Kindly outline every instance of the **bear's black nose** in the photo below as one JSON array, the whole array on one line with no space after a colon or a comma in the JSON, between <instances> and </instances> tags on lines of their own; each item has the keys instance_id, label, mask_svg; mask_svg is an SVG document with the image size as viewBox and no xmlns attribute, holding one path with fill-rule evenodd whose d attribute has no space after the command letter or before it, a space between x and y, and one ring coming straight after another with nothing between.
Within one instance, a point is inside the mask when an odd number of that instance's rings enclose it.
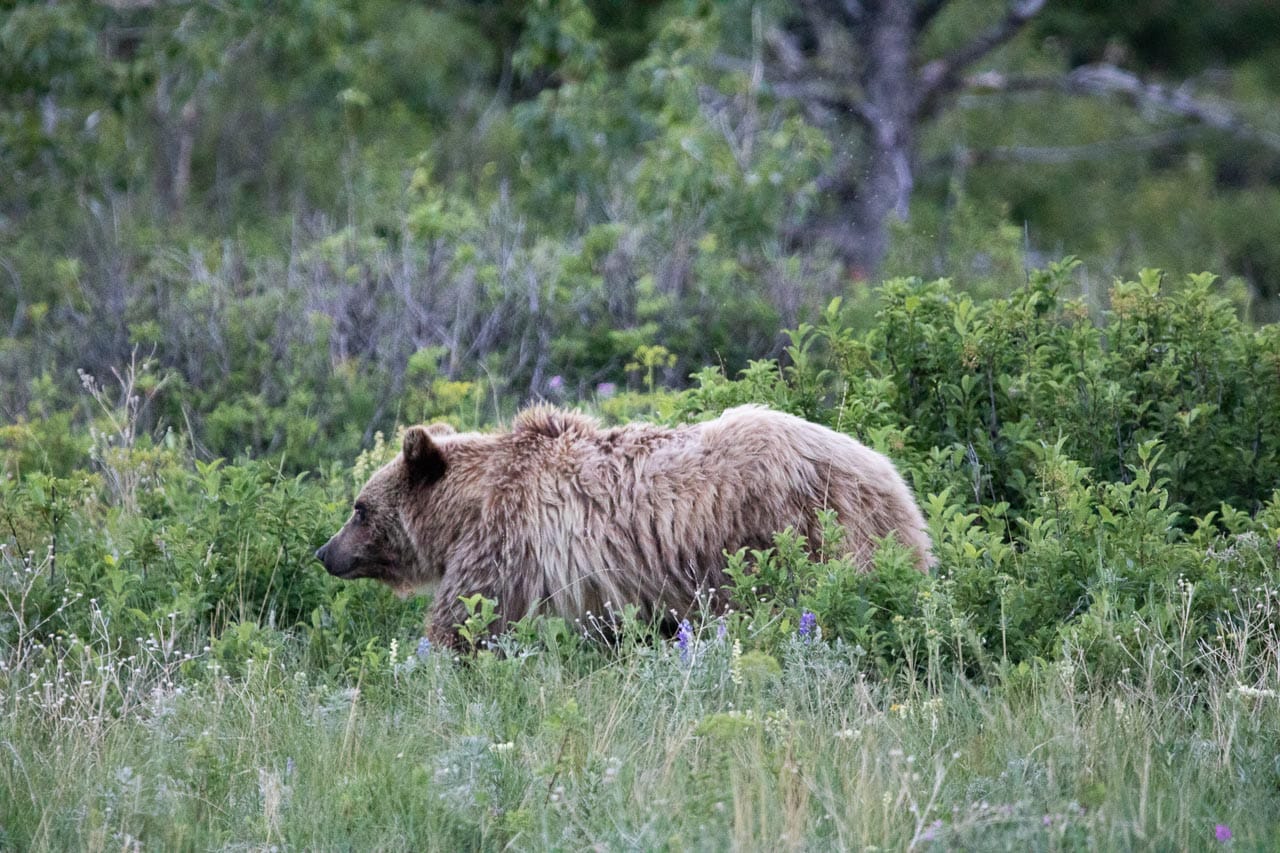
<instances>
[{"instance_id":1,"label":"bear's black nose","mask_svg":"<svg viewBox=\"0 0 1280 853\"><path fill-rule=\"evenodd\" d=\"M315 553L315 558L319 561L327 565L326 560L328 546L327 544L320 547Z\"/></svg>"}]
</instances>

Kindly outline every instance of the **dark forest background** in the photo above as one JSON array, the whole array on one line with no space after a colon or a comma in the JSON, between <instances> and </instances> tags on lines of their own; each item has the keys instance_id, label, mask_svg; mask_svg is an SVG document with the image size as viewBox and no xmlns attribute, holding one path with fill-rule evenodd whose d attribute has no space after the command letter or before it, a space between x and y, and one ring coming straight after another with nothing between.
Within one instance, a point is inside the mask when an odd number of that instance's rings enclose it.
<instances>
[{"instance_id":1,"label":"dark forest background","mask_svg":"<svg viewBox=\"0 0 1280 853\"><path fill-rule=\"evenodd\" d=\"M1093 313L1106 309L1110 282L1145 267L1221 274L1217 287L1253 323L1280 315L1280 8L1267 0L1109 3L981 0L729 2L295 0L215 3L119 1L6 4L0 15L0 409L11 444L41 424L43 465L77 457L52 428L101 414L84 384L94 376L99 397L132 399L139 428L157 438L172 427L204 457L273 453L297 470L355 451L395 423L466 411L487 422L529 399L601 400L630 389L681 388L705 364L734 375L753 359L785 356L782 330L816 318L836 296L850 328L867 328L880 301L877 282L898 276L948 277L960 293L999 297L1026 283L1028 269L1076 255L1071 287Z\"/></svg>"}]
</instances>

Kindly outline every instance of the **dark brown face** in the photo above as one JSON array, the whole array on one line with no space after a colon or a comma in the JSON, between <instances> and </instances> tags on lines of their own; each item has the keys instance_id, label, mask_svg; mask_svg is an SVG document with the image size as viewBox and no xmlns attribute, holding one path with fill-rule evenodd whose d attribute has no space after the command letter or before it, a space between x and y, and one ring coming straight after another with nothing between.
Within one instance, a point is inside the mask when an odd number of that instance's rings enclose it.
<instances>
[{"instance_id":1,"label":"dark brown face","mask_svg":"<svg viewBox=\"0 0 1280 853\"><path fill-rule=\"evenodd\" d=\"M413 427L406 434L402 454L373 475L363 488L355 502L352 514L345 524L315 555L331 575L347 580L366 578L382 581L397 590L407 590L424 580L422 566L427 561L417 552L404 526L402 509L406 501L420 500L422 490L443 477L445 467L442 455L425 428Z\"/></svg>"},{"instance_id":2,"label":"dark brown face","mask_svg":"<svg viewBox=\"0 0 1280 853\"><path fill-rule=\"evenodd\" d=\"M414 556L409 541L400 524L397 514L380 509L367 500L359 499L355 504L353 513L341 530L316 552L316 557L331 575L344 579L370 578L395 584L414 563Z\"/></svg>"}]
</instances>

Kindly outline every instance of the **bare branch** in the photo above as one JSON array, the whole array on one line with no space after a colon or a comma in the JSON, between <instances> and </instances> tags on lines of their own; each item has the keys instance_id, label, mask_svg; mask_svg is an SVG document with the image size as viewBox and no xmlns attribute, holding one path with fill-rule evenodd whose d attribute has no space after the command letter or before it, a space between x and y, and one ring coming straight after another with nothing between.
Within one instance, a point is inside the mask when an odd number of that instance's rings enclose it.
<instances>
[{"instance_id":1,"label":"bare branch","mask_svg":"<svg viewBox=\"0 0 1280 853\"><path fill-rule=\"evenodd\" d=\"M817 11L833 18L845 27L857 27L863 23L866 14L861 2L857 0L804 0L801 5L809 8L810 12Z\"/></svg>"},{"instance_id":2,"label":"bare branch","mask_svg":"<svg viewBox=\"0 0 1280 853\"><path fill-rule=\"evenodd\" d=\"M1250 139L1275 151L1280 151L1280 134L1253 127L1227 105L1196 99L1185 85L1174 89L1158 84L1145 82L1135 75L1111 65L1097 65L1080 67L1068 75L1069 90L1089 94L1118 94L1140 109L1148 109L1183 117L1234 136Z\"/></svg>"},{"instance_id":3,"label":"bare branch","mask_svg":"<svg viewBox=\"0 0 1280 853\"><path fill-rule=\"evenodd\" d=\"M847 88L818 79L781 81L766 84L770 91L777 97L795 99L803 103L820 105L830 110L847 114L866 126L873 126L876 121L874 109L854 92Z\"/></svg>"},{"instance_id":4,"label":"bare branch","mask_svg":"<svg viewBox=\"0 0 1280 853\"><path fill-rule=\"evenodd\" d=\"M975 148L959 147L947 155L932 160L926 168L933 170L959 165L966 168L994 163L1018 163L1044 165L1055 165L1111 158L1124 153L1148 151L1184 141L1188 135L1188 128L1180 128L1146 135L1065 146L999 146L988 148Z\"/></svg>"},{"instance_id":5,"label":"bare branch","mask_svg":"<svg viewBox=\"0 0 1280 853\"><path fill-rule=\"evenodd\" d=\"M1017 0L1008 10L1005 16L998 24L977 36L973 41L945 57L927 63L920 71L920 89L918 99L918 108L922 115L928 115L939 96L952 91L962 85L961 75L964 70L1010 40L1020 32L1031 19L1043 9L1046 0Z\"/></svg>"},{"instance_id":6,"label":"bare branch","mask_svg":"<svg viewBox=\"0 0 1280 853\"><path fill-rule=\"evenodd\" d=\"M997 71L987 71L967 76L962 83L962 88L971 94L997 94L1057 90L1065 90L1067 75L1049 76L1008 75Z\"/></svg>"},{"instance_id":7,"label":"bare branch","mask_svg":"<svg viewBox=\"0 0 1280 853\"><path fill-rule=\"evenodd\" d=\"M917 32L922 32L951 0L922 0L916 8L914 19L914 26Z\"/></svg>"},{"instance_id":8,"label":"bare branch","mask_svg":"<svg viewBox=\"0 0 1280 853\"><path fill-rule=\"evenodd\" d=\"M1168 114L1189 120L1235 137L1253 142L1275 152L1280 152L1280 133L1253 126L1226 104L1196 98L1185 85L1174 88L1145 81L1130 72L1109 64L1095 64L1080 67L1061 77L1010 77L992 72L976 75L965 81L966 87L976 92L1058 91L1075 96L1118 96L1144 112Z\"/></svg>"},{"instance_id":9,"label":"bare branch","mask_svg":"<svg viewBox=\"0 0 1280 853\"><path fill-rule=\"evenodd\" d=\"M815 75L762 81L762 88L776 97L796 100L806 106L819 106L829 110L849 115L864 124L869 125L875 123L871 109L853 86L844 85ZM752 61L724 55L716 55L710 61L711 67L721 71L751 75L757 68Z\"/></svg>"},{"instance_id":10,"label":"bare branch","mask_svg":"<svg viewBox=\"0 0 1280 853\"><path fill-rule=\"evenodd\" d=\"M785 71L790 74L798 74L807 66L808 62L802 50L792 35L775 26L771 26L764 31L764 42L772 51Z\"/></svg>"}]
</instances>

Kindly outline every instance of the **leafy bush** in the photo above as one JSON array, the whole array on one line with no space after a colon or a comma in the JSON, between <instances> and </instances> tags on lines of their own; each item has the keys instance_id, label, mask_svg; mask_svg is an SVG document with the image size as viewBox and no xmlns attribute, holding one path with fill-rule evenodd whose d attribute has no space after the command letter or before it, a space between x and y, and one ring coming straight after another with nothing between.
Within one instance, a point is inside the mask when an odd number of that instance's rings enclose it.
<instances>
[{"instance_id":1,"label":"leafy bush","mask_svg":"<svg viewBox=\"0 0 1280 853\"><path fill-rule=\"evenodd\" d=\"M1027 284L1005 298L978 303L943 280L900 279L885 283L873 328L859 336L834 301L817 326L804 325L792 333L785 365L773 360L756 362L733 381L713 367L699 373L680 414L696 418L741 402L760 401L857 434L911 467L924 491L950 489L972 509L1007 504L1011 520L1019 518L1055 487L1035 474L1048 447L1083 466L1090 482L1131 482L1144 450L1154 440L1163 448L1155 474L1165 478L1171 506L1180 512L1179 527L1225 504L1256 513L1280 481L1280 328L1253 328L1240 320L1232 303L1215 291L1213 275L1190 276L1181 286L1170 286L1157 271L1144 271L1138 281L1115 283L1109 310L1095 323L1083 302L1064 298L1072 260L1032 273Z\"/></svg>"},{"instance_id":2,"label":"leafy bush","mask_svg":"<svg viewBox=\"0 0 1280 853\"><path fill-rule=\"evenodd\" d=\"M942 281L900 280L886 284L875 324L866 334L855 334L835 303L818 324L793 331L786 363L758 360L732 381L716 369L705 369L682 401L680 417L701 417L744 402L762 402L853 433L897 460L913 481L929 518L940 568L932 578L908 570L896 549L884 549L875 571L864 575L842 558L811 557L804 543L788 532L767 551L734 555L729 565L735 596L745 607L740 636L770 649L783 640L805 611L814 612L826 636L857 644L882 672L933 672L1059 659L1074 649L1097 677L1117 676L1132 663L1137 636L1151 634L1193 669L1196 650L1234 632L1243 589L1274 590L1280 571L1280 382L1280 334L1243 324L1206 274L1169 288L1155 271L1114 286L1111 309L1095 324L1082 304L1060 297L1071 262L1038 272L1008 299L979 303Z\"/></svg>"},{"instance_id":3,"label":"leafy bush","mask_svg":"<svg viewBox=\"0 0 1280 853\"><path fill-rule=\"evenodd\" d=\"M287 476L265 461L186 463L173 453L141 449L113 456L112 470L61 478L39 473L0 480L0 528L7 532L0 555L0 593L8 605L0 626L0 642L14 654L41 654L65 642L112 643L136 650L182 636L185 645L204 643L232 671L251 659L283 654L287 644L310 668L337 673L360 666L363 646L396 625L411 633L420 625L421 606L401 607L385 591L371 585L344 585L329 579L313 560L312 551L342 522L353 486L347 477L335 477L326 484L309 475ZM113 478L141 473L129 505L109 485Z\"/></svg>"},{"instance_id":4,"label":"leafy bush","mask_svg":"<svg viewBox=\"0 0 1280 853\"><path fill-rule=\"evenodd\" d=\"M915 486L931 526L939 570L922 576L896 545L883 548L874 571L865 574L829 549L840 533L832 518L825 519L828 552L814 555L792 532L781 532L772 549L728 556L736 611L725 626L747 649L776 654L802 627L854 649L880 673L934 679L954 668L974 676L1043 661L1077 660L1092 677L1120 677L1140 646L1178 656L1187 672L1204 665L1203 650L1234 636L1246 598L1276 588L1280 525L1280 460L1280 334L1243 325L1206 275L1169 288L1153 272L1114 287L1111 309L1096 324L1078 303L1060 298L1070 263L1037 273L1009 299L978 303L941 282L892 281L871 329L857 334L838 304L792 334L784 362L760 359L731 380L714 368L696 374L696 387L679 396L660 389L654 375L673 358L662 346L638 345L630 365L646 389L599 399L606 417L701 417L742 402L762 402L853 433L897 460ZM55 436L33 422L6 430L0 530L5 530L6 643L25 654L53 637L85 639L104 629L136 645L165 632L198 637L229 670L266 655L292 654L329 673L357 670L386 655L386 638L416 636L423 603L399 606L375 584L336 584L312 564L311 552L340 522L351 494L398 446L378 433L348 473L338 461L317 473L295 475L266 460L200 461L171 430L157 436L144 430L145 412L161 402L168 379L151 378L145 361L121 372L118 396L85 379L96 419L87 442ZM441 349L423 348L407 364L417 388L405 396L413 418L446 416L465 428L482 420L479 386L448 379ZM517 637L569 650L564 630L593 632L592 626L523 626ZM490 616L477 599L469 631L479 639ZM647 627L622 625L622 645L650 639Z\"/></svg>"}]
</instances>

